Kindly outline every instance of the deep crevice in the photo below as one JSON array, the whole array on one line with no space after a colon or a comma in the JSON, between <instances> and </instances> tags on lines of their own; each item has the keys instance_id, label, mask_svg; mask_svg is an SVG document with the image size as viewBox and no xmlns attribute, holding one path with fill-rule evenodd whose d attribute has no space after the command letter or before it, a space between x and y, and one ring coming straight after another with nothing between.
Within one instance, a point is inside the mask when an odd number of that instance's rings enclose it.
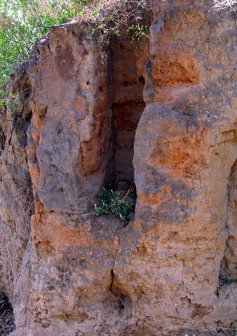
<instances>
[{"instance_id":1,"label":"deep crevice","mask_svg":"<svg viewBox=\"0 0 237 336\"><path fill-rule=\"evenodd\" d=\"M6 141L6 137L4 133L3 129L0 125L0 155L4 149Z\"/></svg>"},{"instance_id":2,"label":"deep crevice","mask_svg":"<svg viewBox=\"0 0 237 336\"><path fill-rule=\"evenodd\" d=\"M145 103L143 99L143 90L145 82L144 77L138 73L137 65L138 57L136 53L136 47L127 37L118 41L112 42L111 62L112 66L111 70L109 94L111 102L110 106L111 114L111 128L110 145L104 185L110 189L118 190L124 193L132 186L134 187L134 171L133 162L135 135L138 124L145 107Z\"/></svg>"},{"instance_id":3,"label":"deep crevice","mask_svg":"<svg viewBox=\"0 0 237 336\"><path fill-rule=\"evenodd\" d=\"M123 289L120 283L116 277L113 270L111 270L111 280L110 291L113 295L115 300L113 304L114 304L115 309L121 314L126 312L127 314L132 308L132 301L130 297Z\"/></svg>"},{"instance_id":4,"label":"deep crevice","mask_svg":"<svg viewBox=\"0 0 237 336\"><path fill-rule=\"evenodd\" d=\"M237 282L237 220L236 222L237 214L237 206L236 208L237 202L237 159L232 167L230 175L228 180L227 191L227 213L226 222L225 226L228 233L228 237L226 242L226 246L221 266L220 279L220 285L229 284L233 282Z\"/></svg>"},{"instance_id":5,"label":"deep crevice","mask_svg":"<svg viewBox=\"0 0 237 336\"><path fill-rule=\"evenodd\" d=\"M119 314L128 313L132 308L132 301L130 297L119 280L114 271L115 265L116 260L118 252L118 248L114 257L113 265L111 271L111 281L110 285L109 290L112 293L113 297L112 303L114 307L119 313Z\"/></svg>"}]
</instances>

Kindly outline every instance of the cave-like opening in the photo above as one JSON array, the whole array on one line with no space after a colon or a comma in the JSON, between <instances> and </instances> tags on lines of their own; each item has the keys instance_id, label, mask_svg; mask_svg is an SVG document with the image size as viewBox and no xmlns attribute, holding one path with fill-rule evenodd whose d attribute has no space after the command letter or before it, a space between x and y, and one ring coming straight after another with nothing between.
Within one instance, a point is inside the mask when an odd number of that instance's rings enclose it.
<instances>
[{"instance_id":1,"label":"cave-like opening","mask_svg":"<svg viewBox=\"0 0 237 336\"><path fill-rule=\"evenodd\" d=\"M126 192L131 186L135 187L134 182L134 172L133 161L135 136L137 127L145 105L143 98L143 90L145 82L143 75L139 71L138 67L139 61L139 57L144 57L136 49L135 43L131 43L130 39L128 37L116 41L112 43L111 64L111 70L109 94L111 98L111 124L110 147L105 180L105 185L111 189L122 192Z\"/></svg>"}]
</instances>

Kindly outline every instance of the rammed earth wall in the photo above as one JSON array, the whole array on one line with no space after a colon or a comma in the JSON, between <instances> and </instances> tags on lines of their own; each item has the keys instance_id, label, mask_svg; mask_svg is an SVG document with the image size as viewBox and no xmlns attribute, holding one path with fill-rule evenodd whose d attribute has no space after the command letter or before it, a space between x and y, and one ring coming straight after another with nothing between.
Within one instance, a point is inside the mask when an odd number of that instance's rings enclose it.
<instances>
[{"instance_id":1,"label":"rammed earth wall","mask_svg":"<svg viewBox=\"0 0 237 336\"><path fill-rule=\"evenodd\" d=\"M15 116L8 109L1 123L6 139L1 158L0 207L0 289L9 295L14 307L16 336L114 336L137 335L156 336L182 330L208 331L227 327L236 317L237 286L222 279L236 279L237 245L236 193L237 127L236 69L237 55L235 11L227 4L212 0L194 1L155 1L153 8L153 21L150 28L150 39L131 45L126 34L106 48L97 43L86 24L75 21L52 29L47 37L36 46L34 59L29 62L24 73L15 73L10 82L15 91L27 88L29 93L21 103ZM112 217L96 217L93 210L97 195L105 183L115 184L121 179L136 183L137 203L134 217L127 225Z\"/></svg>"}]
</instances>

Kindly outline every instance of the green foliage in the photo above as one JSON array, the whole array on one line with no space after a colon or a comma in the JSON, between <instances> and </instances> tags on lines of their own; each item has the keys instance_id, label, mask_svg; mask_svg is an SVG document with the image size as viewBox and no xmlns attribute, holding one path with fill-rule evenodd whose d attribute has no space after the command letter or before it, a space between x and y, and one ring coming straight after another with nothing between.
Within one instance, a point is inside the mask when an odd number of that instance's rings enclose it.
<instances>
[{"instance_id":1,"label":"green foliage","mask_svg":"<svg viewBox=\"0 0 237 336\"><path fill-rule=\"evenodd\" d=\"M5 95L5 103L6 105L12 113L14 116L18 111L20 103L20 98L19 94L8 93L6 97Z\"/></svg>"},{"instance_id":2,"label":"green foliage","mask_svg":"<svg viewBox=\"0 0 237 336\"><path fill-rule=\"evenodd\" d=\"M151 9L151 0L101 0L94 4L87 5L87 9L83 13L82 18L90 24L93 32L97 39L104 44L109 43L111 36L116 36L118 37L126 31L130 33L131 41L137 40L141 41L143 37L148 37L149 30L146 21L146 13Z\"/></svg>"},{"instance_id":3,"label":"green foliage","mask_svg":"<svg viewBox=\"0 0 237 336\"><path fill-rule=\"evenodd\" d=\"M5 110L6 107L10 110L13 116L16 115L19 110L21 104L21 100L24 99L28 92L21 92L13 93L6 89L5 90L1 89L0 90L0 114L3 114Z\"/></svg>"},{"instance_id":4,"label":"green foliage","mask_svg":"<svg viewBox=\"0 0 237 336\"><path fill-rule=\"evenodd\" d=\"M5 110L5 107L8 107L14 114L18 106L19 101L19 97L14 95L13 93L7 92L2 89L0 89L0 114L3 114Z\"/></svg>"},{"instance_id":5,"label":"green foliage","mask_svg":"<svg viewBox=\"0 0 237 336\"><path fill-rule=\"evenodd\" d=\"M67 0L34 0L30 1L24 0L1 0L0 5L0 85L3 84L11 73L13 67L25 61L29 55L31 48L40 37L48 31L49 27L63 22L80 13L82 9L80 5L81 1L76 1L79 6L75 6L75 1Z\"/></svg>"},{"instance_id":6,"label":"green foliage","mask_svg":"<svg viewBox=\"0 0 237 336\"><path fill-rule=\"evenodd\" d=\"M232 278L225 274L224 275L220 275L219 279L220 279L221 284L229 284L237 282L236 279L232 279Z\"/></svg>"},{"instance_id":7,"label":"green foliage","mask_svg":"<svg viewBox=\"0 0 237 336\"><path fill-rule=\"evenodd\" d=\"M0 114L2 114L4 112L5 108L5 101L4 90L0 89Z\"/></svg>"},{"instance_id":8,"label":"green foliage","mask_svg":"<svg viewBox=\"0 0 237 336\"><path fill-rule=\"evenodd\" d=\"M230 278L226 275L221 275L220 274L219 279L222 285L223 284L231 284L232 282L231 278Z\"/></svg>"},{"instance_id":9,"label":"green foliage","mask_svg":"<svg viewBox=\"0 0 237 336\"><path fill-rule=\"evenodd\" d=\"M145 25L138 23L136 24L132 23L132 24L128 26L127 30L130 34L130 38L133 43L136 39L137 40L141 43L143 37L147 37L148 39L149 31L149 27L146 25Z\"/></svg>"},{"instance_id":10,"label":"green foliage","mask_svg":"<svg viewBox=\"0 0 237 336\"><path fill-rule=\"evenodd\" d=\"M99 199L98 204L95 205L95 209L97 217L98 216L107 215L111 215L117 217L121 220L127 222L128 222L134 209L135 205L135 198L134 196L129 198L129 199L122 198L119 193L112 190L108 190L104 188L102 192L99 195Z\"/></svg>"},{"instance_id":11,"label":"green foliage","mask_svg":"<svg viewBox=\"0 0 237 336\"><path fill-rule=\"evenodd\" d=\"M95 204L96 215L98 216L105 215L109 215L110 213L110 207L111 195L111 191L104 189L103 190L99 195L99 205Z\"/></svg>"},{"instance_id":12,"label":"green foliage","mask_svg":"<svg viewBox=\"0 0 237 336\"><path fill-rule=\"evenodd\" d=\"M12 72L13 68L27 59L35 42L47 32L50 26L63 23L71 18L76 16L87 22L91 27L93 33L101 42L107 44L110 40L111 36L119 36L124 29L128 31L131 35L131 40L137 39L140 41L144 36L148 36L148 29L144 23L144 11L149 10L149 0L101 0L97 1L89 0L30 0L0 0L0 88Z\"/></svg>"},{"instance_id":13,"label":"green foliage","mask_svg":"<svg viewBox=\"0 0 237 336\"><path fill-rule=\"evenodd\" d=\"M236 331L237 323L237 319L234 319L230 324L230 329L234 331ZM237 307L236 308L237 310Z\"/></svg>"}]
</instances>

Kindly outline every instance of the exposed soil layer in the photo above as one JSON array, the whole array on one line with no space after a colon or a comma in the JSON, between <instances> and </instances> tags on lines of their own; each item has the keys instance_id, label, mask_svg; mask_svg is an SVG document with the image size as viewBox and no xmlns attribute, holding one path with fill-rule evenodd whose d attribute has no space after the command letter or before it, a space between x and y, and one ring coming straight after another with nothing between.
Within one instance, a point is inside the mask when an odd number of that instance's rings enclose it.
<instances>
[{"instance_id":1,"label":"exposed soil layer","mask_svg":"<svg viewBox=\"0 0 237 336\"><path fill-rule=\"evenodd\" d=\"M220 330L236 319L237 283L226 277L219 283L221 267L229 277L236 278L236 228L237 176L235 163L237 159L236 40L236 18L230 10L213 8L215 1L174 0L170 1L154 1L150 38L142 44L132 44L127 36L122 36L108 48L104 48L93 38L90 27L83 22L76 21L52 28L47 36L37 44L37 55L29 63L24 79L18 76L19 86L31 87L31 95L21 104L17 116L7 108L2 125L6 139L0 162L0 288L14 304L16 331L14 336L124 336L234 336L234 330ZM112 185L126 186L123 180L136 185L137 200L134 216L127 225L112 216L95 216L94 204L106 180ZM12 309L8 305L1 318L11 316ZM13 320L7 319L5 327ZM17 81L17 75L11 79Z\"/></svg>"}]
</instances>

